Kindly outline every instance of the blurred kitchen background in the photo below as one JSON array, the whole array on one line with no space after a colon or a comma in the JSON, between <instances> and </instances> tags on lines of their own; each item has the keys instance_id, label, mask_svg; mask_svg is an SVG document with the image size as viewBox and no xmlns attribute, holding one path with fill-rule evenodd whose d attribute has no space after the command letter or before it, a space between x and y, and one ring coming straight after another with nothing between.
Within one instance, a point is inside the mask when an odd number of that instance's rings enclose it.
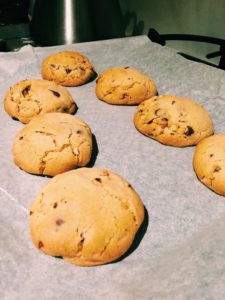
<instances>
[{"instance_id":1,"label":"blurred kitchen background","mask_svg":"<svg viewBox=\"0 0 225 300\"><path fill-rule=\"evenodd\" d=\"M0 0L0 51L16 51L26 44L30 44L34 46L44 46L105 39L129 36L144 35L148 34L149 28L155 28L160 34L179 33L205 35L225 39L225 0L117 0L4 0ZM194 56L204 58L205 53L212 52L218 50L218 46L206 44L198 45L193 42L171 41L166 44Z\"/></svg>"}]
</instances>

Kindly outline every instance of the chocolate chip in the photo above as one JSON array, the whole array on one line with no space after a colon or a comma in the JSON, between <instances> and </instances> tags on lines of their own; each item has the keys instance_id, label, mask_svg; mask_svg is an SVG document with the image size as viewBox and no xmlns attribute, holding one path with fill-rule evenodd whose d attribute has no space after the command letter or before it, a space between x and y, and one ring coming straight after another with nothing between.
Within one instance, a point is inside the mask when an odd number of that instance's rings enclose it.
<instances>
[{"instance_id":1,"label":"chocolate chip","mask_svg":"<svg viewBox=\"0 0 225 300\"><path fill-rule=\"evenodd\" d=\"M22 140L23 138L23 136L19 137L19 140Z\"/></svg>"},{"instance_id":2,"label":"chocolate chip","mask_svg":"<svg viewBox=\"0 0 225 300\"><path fill-rule=\"evenodd\" d=\"M95 178L96 181L101 183L102 182L101 178Z\"/></svg>"},{"instance_id":3,"label":"chocolate chip","mask_svg":"<svg viewBox=\"0 0 225 300\"><path fill-rule=\"evenodd\" d=\"M175 104L176 101L174 99L171 104L173 104L171 105Z\"/></svg>"},{"instance_id":4,"label":"chocolate chip","mask_svg":"<svg viewBox=\"0 0 225 300\"><path fill-rule=\"evenodd\" d=\"M77 130L76 132L77 134L81 134L81 130Z\"/></svg>"},{"instance_id":5,"label":"chocolate chip","mask_svg":"<svg viewBox=\"0 0 225 300\"><path fill-rule=\"evenodd\" d=\"M32 211L30 211L30 215L31 215L35 212Z\"/></svg>"},{"instance_id":6,"label":"chocolate chip","mask_svg":"<svg viewBox=\"0 0 225 300\"><path fill-rule=\"evenodd\" d=\"M44 247L44 245L42 241L39 241L38 246L39 249L43 247Z\"/></svg>"},{"instance_id":7,"label":"chocolate chip","mask_svg":"<svg viewBox=\"0 0 225 300\"><path fill-rule=\"evenodd\" d=\"M214 168L213 172L219 172L221 169L221 167L217 165L218 166L214 166Z\"/></svg>"},{"instance_id":8,"label":"chocolate chip","mask_svg":"<svg viewBox=\"0 0 225 300\"><path fill-rule=\"evenodd\" d=\"M58 91L50 90L53 94L54 96L59 97L61 96L60 93L56 92Z\"/></svg>"},{"instance_id":9,"label":"chocolate chip","mask_svg":"<svg viewBox=\"0 0 225 300\"><path fill-rule=\"evenodd\" d=\"M189 136L193 134L194 132L193 128L191 126L187 126L187 128L184 134L187 136Z\"/></svg>"},{"instance_id":10,"label":"chocolate chip","mask_svg":"<svg viewBox=\"0 0 225 300\"><path fill-rule=\"evenodd\" d=\"M53 205L53 208L56 208L58 204L57 203L56 201Z\"/></svg>"},{"instance_id":11,"label":"chocolate chip","mask_svg":"<svg viewBox=\"0 0 225 300\"><path fill-rule=\"evenodd\" d=\"M53 68L55 68L57 66L54 64L49 65Z\"/></svg>"},{"instance_id":12,"label":"chocolate chip","mask_svg":"<svg viewBox=\"0 0 225 300\"><path fill-rule=\"evenodd\" d=\"M147 124L151 124L152 123L154 119L151 119L151 120L147 122Z\"/></svg>"},{"instance_id":13,"label":"chocolate chip","mask_svg":"<svg viewBox=\"0 0 225 300\"><path fill-rule=\"evenodd\" d=\"M122 100L130 98L129 97L129 95L127 93L123 93L121 98Z\"/></svg>"},{"instance_id":14,"label":"chocolate chip","mask_svg":"<svg viewBox=\"0 0 225 300\"><path fill-rule=\"evenodd\" d=\"M210 154L210 157L213 157L214 155L215 154Z\"/></svg>"},{"instance_id":15,"label":"chocolate chip","mask_svg":"<svg viewBox=\"0 0 225 300\"><path fill-rule=\"evenodd\" d=\"M72 70L67 68L65 70L67 74L71 73Z\"/></svg>"},{"instance_id":16,"label":"chocolate chip","mask_svg":"<svg viewBox=\"0 0 225 300\"><path fill-rule=\"evenodd\" d=\"M125 67L123 68L125 69L129 69L131 67L127 66Z\"/></svg>"},{"instance_id":17,"label":"chocolate chip","mask_svg":"<svg viewBox=\"0 0 225 300\"><path fill-rule=\"evenodd\" d=\"M29 85L23 89L22 92L23 97L26 97L28 94L30 90L31 86L32 85Z\"/></svg>"},{"instance_id":18,"label":"chocolate chip","mask_svg":"<svg viewBox=\"0 0 225 300\"><path fill-rule=\"evenodd\" d=\"M63 224L64 222L65 221L61 219L57 219L56 222L57 225L59 226Z\"/></svg>"}]
</instances>

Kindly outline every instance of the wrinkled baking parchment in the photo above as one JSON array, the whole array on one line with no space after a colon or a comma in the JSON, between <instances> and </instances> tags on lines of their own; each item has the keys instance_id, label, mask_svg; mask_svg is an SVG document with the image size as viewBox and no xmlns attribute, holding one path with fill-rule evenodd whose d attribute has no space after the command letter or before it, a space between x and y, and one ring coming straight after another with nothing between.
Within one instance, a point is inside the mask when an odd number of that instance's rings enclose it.
<instances>
[{"instance_id":1,"label":"wrinkled baking parchment","mask_svg":"<svg viewBox=\"0 0 225 300\"><path fill-rule=\"evenodd\" d=\"M91 166L107 168L121 175L129 181L142 198L146 209L145 221L131 248L125 256L117 262L97 267L77 267L63 260L45 255L34 248L30 238L28 224L29 208L33 199L49 178L28 174L16 167L13 163L11 149L14 136L24 125L12 119L4 112L3 103L4 96L9 87L20 80L40 78L41 62L49 54L63 50L72 50L81 52L91 60L98 74L109 67L122 66L132 66L152 77L158 87L158 94L169 94L185 96L193 99L204 106L213 118L215 133L225 133L225 72L218 69L184 59L173 50L150 42L145 36L44 48L34 48L27 46L15 53L0 53L0 60L0 168L0 300L21 299L132 299L217 299L225 299L225 198L214 193L199 182L192 168L192 159L195 147L177 148L163 145L140 134L133 125L133 117L136 107L108 105L95 97L95 80L82 86L69 88L78 106L77 116L90 125L95 139L95 151Z\"/></svg>"}]
</instances>

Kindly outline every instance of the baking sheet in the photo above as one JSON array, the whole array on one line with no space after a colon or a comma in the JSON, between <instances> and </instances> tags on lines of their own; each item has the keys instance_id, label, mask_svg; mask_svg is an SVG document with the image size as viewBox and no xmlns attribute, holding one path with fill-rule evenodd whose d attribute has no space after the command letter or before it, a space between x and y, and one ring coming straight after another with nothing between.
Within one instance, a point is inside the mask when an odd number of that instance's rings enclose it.
<instances>
[{"instance_id":1,"label":"baking sheet","mask_svg":"<svg viewBox=\"0 0 225 300\"><path fill-rule=\"evenodd\" d=\"M215 133L225 133L225 72L205 65L189 61L181 57L173 50L150 42L146 36L136 37L62 46L39 48L25 47L18 53L0 53L0 95L2 102L0 109L0 205L0 299L146 299L225 299L225 240L224 236L225 220L225 198L216 194L201 184L197 179L192 167L194 147L178 148L163 145L142 135L134 129L133 118L136 107L110 105L98 100L95 95L95 81L82 86L69 88L79 108L76 115L89 124L95 137L97 153L92 165L109 169L121 175L129 181L142 198L146 209L146 216L144 224L133 246L126 256L117 262L97 267L77 267L63 260L45 255L35 249L30 239L28 225L28 211L33 199L49 178L27 174L13 164L11 151L14 135L25 125L11 119L4 111L3 106L4 95L10 86L20 80L40 78L41 61L48 55L62 49L79 51L88 57L93 63L98 74L107 68L118 66L132 66L152 77L158 87L158 94L180 95L192 98L205 107L213 118Z\"/></svg>"}]
</instances>

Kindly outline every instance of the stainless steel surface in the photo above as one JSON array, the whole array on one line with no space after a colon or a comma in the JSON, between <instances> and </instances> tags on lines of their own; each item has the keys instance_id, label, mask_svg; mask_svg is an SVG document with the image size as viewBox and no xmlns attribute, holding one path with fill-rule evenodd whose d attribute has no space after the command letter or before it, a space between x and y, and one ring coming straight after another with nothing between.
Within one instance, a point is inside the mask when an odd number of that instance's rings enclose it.
<instances>
[{"instance_id":1,"label":"stainless steel surface","mask_svg":"<svg viewBox=\"0 0 225 300\"><path fill-rule=\"evenodd\" d=\"M36 0L32 8L31 27L30 25L32 38L40 45L52 45L69 44L77 42L82 42L103 39L120 37L124 36L122 16L118 2L115 0L109 1L97 0L93 1L89 0L55 0L54 2L49 0Z\"/></svg>"},{"instance_id":2,"label":"stainless steel surface","mask_svg":"<svg viewBox=\"0 0 225 300\"><path fill-rule=\"evenodd\" d=\"M91 39L92 35L91 28L89 21L90 20L89 13L87 6L87 0L76 1L70 0L62 0L48 1L37 0L34 5L33 14L31 22L31 33L36 42L42 45L47 45L68 44L79 41L83 41ZM80 25L83 23L85 26Z\"/></svg>"}]
</instances>

